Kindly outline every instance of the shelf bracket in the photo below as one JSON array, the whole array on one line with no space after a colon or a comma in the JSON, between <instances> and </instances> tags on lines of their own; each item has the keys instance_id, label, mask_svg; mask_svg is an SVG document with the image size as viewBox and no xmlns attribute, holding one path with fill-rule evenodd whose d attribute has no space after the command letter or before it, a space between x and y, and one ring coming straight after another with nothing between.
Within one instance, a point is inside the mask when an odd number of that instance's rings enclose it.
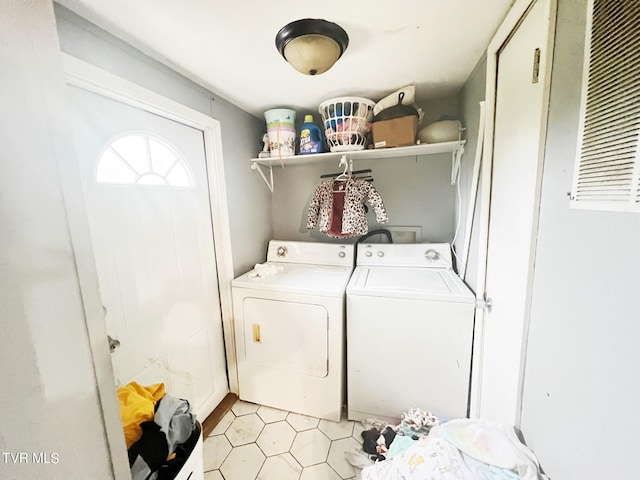
<instances>
[{"instance_id":1,"label":"shelf bracket","mask_svg":"<svg viewBox=\"0 0 640 480\"><path fill-rule=\"evenodd\" d=\"M274 185L272 165L270 164L268 165L269 173L269 180L263 170L264 166L254 162L251 166L251 169L258 172L269 189L271 193L274 193Z\"/></svg>"}]
</instances>

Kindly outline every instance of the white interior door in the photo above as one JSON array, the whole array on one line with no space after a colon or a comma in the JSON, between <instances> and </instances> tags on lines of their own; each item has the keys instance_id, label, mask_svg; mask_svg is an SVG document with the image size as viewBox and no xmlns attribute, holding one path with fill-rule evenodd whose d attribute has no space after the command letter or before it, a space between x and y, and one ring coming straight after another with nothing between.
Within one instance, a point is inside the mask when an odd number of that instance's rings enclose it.
<instances>
[{"instance_id":1,"label":"white interior door","mask_svg":"<svg viewBox=\"0 0 640 480\"><path fill-rule=\"evenodd\" d=\"M479 417L517 425L524 343L530 304L530 285L533 269L544 139L546 124L546 71L550 30L551 0L537 0L499 53L497 77L494 136L494 146L486 278L486 297L491 299L492 307L485 316ZM535 80L536 55L539 55L539 74Z\"/></svg>"},{"instance_id":2,"label":"white interior door","mask_svg":"<svg viewBox=\"0 0 640 480\"><path fill-rule=\"evenodd\" d=\"M107 333L121 344L111 355L117 385L134 380L142 384L164 382L168 393L176 397L188 399L201 421L215 408L228 392L222 325L203 137L202 131L105 97L69 85L69 97L74 107L76 142L102 299L105 306Z\"/></svg>"}]
</instances>

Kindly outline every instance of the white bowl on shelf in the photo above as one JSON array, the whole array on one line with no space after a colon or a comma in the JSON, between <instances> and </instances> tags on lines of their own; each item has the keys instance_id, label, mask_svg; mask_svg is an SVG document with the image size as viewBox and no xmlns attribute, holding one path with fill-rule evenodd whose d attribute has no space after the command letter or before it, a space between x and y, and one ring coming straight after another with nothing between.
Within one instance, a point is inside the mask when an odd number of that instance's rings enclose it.
<instances>
[{"instance_id":1,"label":"white bowl on shelf","mask_svg":"<svg viewBox=\"0 0 640 480\"><path fill-rule=\"evenodd\" d=\"M421 143L436 143L456 141L460 138L460 132L462 128L461 122L457 120L442 120L430 124L426 126L419 131L417 136Z\"/></svg>"}]
</instances>

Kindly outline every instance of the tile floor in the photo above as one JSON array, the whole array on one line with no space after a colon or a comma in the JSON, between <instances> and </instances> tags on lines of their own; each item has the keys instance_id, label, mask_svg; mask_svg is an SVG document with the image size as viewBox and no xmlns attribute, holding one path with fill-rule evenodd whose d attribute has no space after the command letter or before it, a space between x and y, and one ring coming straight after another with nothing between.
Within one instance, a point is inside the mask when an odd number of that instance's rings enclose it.
<instances>
[{"instance_id":1,"label":"tile floor","mask_svg":"<svg viewBox=\"0 0 640 480\"><path fill-rule=\"evenodd\" d=\"M275 409L238 400L204 442L204 460L205 480L345 480L355 478L356 470L344 459L344 451L361 447L362 424L344 419L338 423Z\"/></svg>"}]
</instances>

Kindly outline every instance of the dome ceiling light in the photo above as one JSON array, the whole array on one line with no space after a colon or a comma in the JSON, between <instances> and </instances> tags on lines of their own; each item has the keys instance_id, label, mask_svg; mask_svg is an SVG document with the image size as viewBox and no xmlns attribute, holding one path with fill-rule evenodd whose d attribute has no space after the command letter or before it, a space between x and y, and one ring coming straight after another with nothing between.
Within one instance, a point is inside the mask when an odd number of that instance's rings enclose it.
<instances>
[{"instance_id":1,"label":"dome ceiling light","mask_svg":"<svg viewBox=\"0 0 640 480\"><path fill-rule=\"evenodd\" d=\"M285 26L277 33L275 41L278 50L288 63L301 73L308 75L317 75L328 71L342 55L348 46L349 38L346 32L337 24L321 19L302 19L290 23Z\"/></svg>"}]
</instances>

